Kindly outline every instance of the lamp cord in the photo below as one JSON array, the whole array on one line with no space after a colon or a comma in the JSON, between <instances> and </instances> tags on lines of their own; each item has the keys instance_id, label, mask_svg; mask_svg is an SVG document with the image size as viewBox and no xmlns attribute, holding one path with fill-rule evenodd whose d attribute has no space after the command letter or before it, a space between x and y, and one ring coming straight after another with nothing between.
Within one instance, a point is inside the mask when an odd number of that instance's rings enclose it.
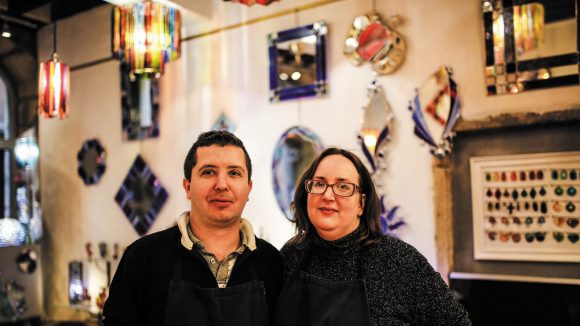
<instances>
[{"instance_id":1,"label":"lamp cord","mask_svg":"<svg viewBox=\"0 0 580 326\"><path fill-rule=\"evenodd\" d=\"M57 23L55 20L53 27L53 53L56 53L57 44L56 40L57 28Z\"/></svg>"}]
</instances>

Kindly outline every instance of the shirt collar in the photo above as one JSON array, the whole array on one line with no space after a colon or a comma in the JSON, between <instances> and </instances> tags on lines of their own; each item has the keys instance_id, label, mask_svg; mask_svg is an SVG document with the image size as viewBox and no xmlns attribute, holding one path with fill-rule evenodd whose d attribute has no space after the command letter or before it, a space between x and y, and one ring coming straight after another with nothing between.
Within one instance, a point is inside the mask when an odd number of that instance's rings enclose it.
<instances>
[{"instance_id":1,"label":"shirt collar","mask_svg":"<svg viewBox=\"0 0 580 326\"><path fill-rule=\"evenodd\" d=\"M201 246L203 249L203 245L199 239L195 236L191 230L189 223L190 217L189 210L180 215L177 222L181 235L181 243L186 249L191 250L195 246ZM240 228L240 234L242 242L242 247L247 247L251 252L257 248L255 235L251 223L247 220L241 217Z\"/></svg>"}]
</instances>

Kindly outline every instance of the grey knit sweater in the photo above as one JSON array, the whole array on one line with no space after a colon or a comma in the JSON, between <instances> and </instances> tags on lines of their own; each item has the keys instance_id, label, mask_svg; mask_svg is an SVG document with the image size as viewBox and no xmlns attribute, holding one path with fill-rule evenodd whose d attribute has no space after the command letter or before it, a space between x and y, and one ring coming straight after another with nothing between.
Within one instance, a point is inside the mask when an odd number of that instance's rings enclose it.
<instances>
[{"instance_id":1,"label":"grey knit sweater","mask_svg":"<svg viewBox=\"0 0 580 326\"><path fill-rule=\"evenodd\" d=\"M360 227L352 233L336 241L327 242L314 233L308 241L310 245L310 257L305 268L306 273L334 281L356 280L360 257L362 277L366 284L371 324L376 325L471 325L466 310L452 297L451 292L438 273L434 271L425 258L413 247L391 236L383 236L378 243L370 245L362 249L355 243L361 233ZM285 279L287 280L291 273L300 268L307 245L286 245L280 250L284 260Z\"/></svg>"}]
</instances>

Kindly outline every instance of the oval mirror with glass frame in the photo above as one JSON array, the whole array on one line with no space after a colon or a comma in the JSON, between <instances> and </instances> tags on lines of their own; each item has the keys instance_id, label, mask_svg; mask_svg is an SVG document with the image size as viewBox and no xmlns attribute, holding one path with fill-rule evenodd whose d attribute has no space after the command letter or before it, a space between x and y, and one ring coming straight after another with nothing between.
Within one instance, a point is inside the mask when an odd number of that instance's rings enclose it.
<instances>
[{"instance_id":1,"label":"oval mirror with glass frame","mask_svg":"<svg viewBox=\"0 0 580 326\"><path fill-rule=\"evenodd\" d=\"M416 95L409 105L415 125L414 131L416 135L430 145L432 154L440 158L445 156L451 152L451 140L454 136L453 129L460 116L460 102L457 90L457 86L451 77L451 71L449 67L442 66L423 83L416 91Z\"/></svg>"},{"instance_id":2,"label":"oval mirror with glass frame","mask_svg":"<svg viewBox=\"0 0 580 326\"><path fill-rule=\"evenodd\" d=\"M273 187L277 202L287 219L292 220L291 205L294 197L296 182L311 163L322 150L323 146L318 136L312 131L307 128L298 126L294 126L283 133L275 146L272 167Z\"/></svg>"},{"instance_id":3,"label":"oval mirror with glass frame","mask_svg":"<svg viewBox=\"0 0 580 326\"><path fill-rule=\"evenodd\" d=\"M578 85L580 82L578 54L580 50L578 20L578 0L482 0L485 49L485 76L488 95L514 94L530 90L562 86Z\"/></svg>"},{"instance_id":4,"label":"oval mirror with glass frame","mask_svg":"<svg viewBox=\"0 0 580 326\"><path fill-rule=\"evenodd\" d=\"M407 49L405 41L401 34L394 29L400 22L399 16L392 16L385 23L377 12L372 12L368 14L356 16L349 30L344 46L343 53L354 65L358 66L365 62L371 62L373 70L380 74L389 74L394 72L401 66L405 58Z\"/></svg>"},{"instance_id":5,"label":"oval mirror with glass frame","mask_svg":"<svg viewBox=\"0 0 580 326\"><path fill-rule=\"evenodd\" d=\"M100 179L105 172L106 168L106 152L105 150L97 139L91 139L84 142L77 155L78 166L77 171L79 175L86 185L90 185L98 183Z\"/></svg>"}]
</instances>

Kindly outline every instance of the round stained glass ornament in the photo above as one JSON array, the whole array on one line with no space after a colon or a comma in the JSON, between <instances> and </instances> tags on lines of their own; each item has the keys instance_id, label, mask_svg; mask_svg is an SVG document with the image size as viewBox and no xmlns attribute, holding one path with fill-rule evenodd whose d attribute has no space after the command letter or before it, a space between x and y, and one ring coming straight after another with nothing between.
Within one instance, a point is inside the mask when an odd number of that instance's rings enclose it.
<instances>
[{"instance_id":1,"label":"round stained glass ornament","mask_svg":"<svg viewBox=\"0 0 580 326\"><path fill-rule=\"evenodd\" d=\"M22 250L19 254L16 259L18 270L24 273L31 274L36 270L37 264L38 256L36 252L27 248Z\"/></svg>"},{"instance_id":2,"label":"round stained glass ornament","mask_svg":"<svg viewBox=\"0 0 580 326\"><path fill-rule=\"evenodd\" d=\"M569 227L574 228L579 224L579 220L576 218L568 218L566 221L566 223Z\"/></svg>"},{"instance_id":3,"label":"round stained glass ornament","mask_svg":"<svg viewBox=\"0 0 580 326\"><path fill-rule=\"evenodd\" d=\"M545 217L541 216L538 218L538 224L540 224L540 225L545 223Z\"/></svg>"},{"instance_id":4,"label":"round stained glass ornament","mask_svg":"<svg viewBox=\"0 0 580 326\"><path fill-rule=\"evenodd\" d=\"M539 191L540 196L544 196L546 195L546 191L544 187L541 187L541 189Z\"/></svg>"},{"instance_id":5,"label":"round stained glass ornament","mask_svg":"<svg viewBox=\"0 0 580 326\"><path fill-rule=\"evenodd\" d=\"M86 185L92 185L98 183L100 179L106 170L106 151L97 139L91 139L86 141L82 144L81 148L77 154L78 165L77 170L78 174Z\"/></svg>"}]
</instances>

